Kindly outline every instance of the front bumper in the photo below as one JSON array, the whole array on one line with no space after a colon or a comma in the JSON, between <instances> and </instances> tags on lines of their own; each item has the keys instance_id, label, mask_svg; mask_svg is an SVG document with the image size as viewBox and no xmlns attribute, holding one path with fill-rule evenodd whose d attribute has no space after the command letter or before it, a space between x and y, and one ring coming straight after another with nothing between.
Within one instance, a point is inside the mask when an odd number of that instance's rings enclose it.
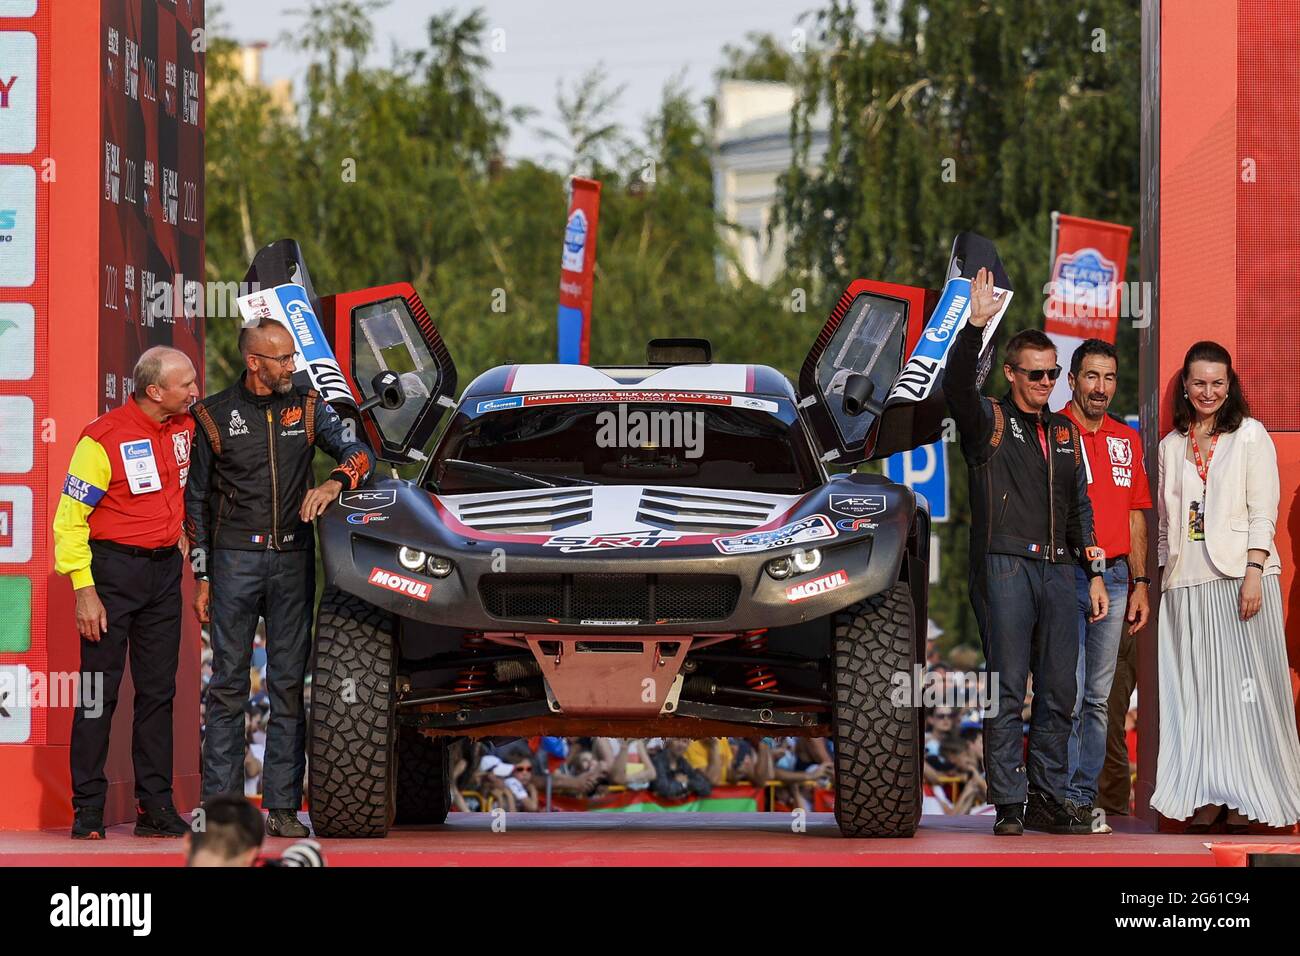
<instances>
[{"instance_id":1,"label":"front bumper","mask_svg":"<svg viewBox=\"0 0 1300 956\"><path fill-rule=\"evenodd\" d=\"M878 516L871 530L846 532L818 546L823 558L816 570L776 581L763 570L768 560L799 550L795 545L746 554L723 555L710 545L563 553L528 543L515 545L469 539L444 527L428 494L407 482L385 481L375 487L395 490L394 502L382 521L353 525L336 503L321 521L319 530L327 583L406 619L475 631L523 634L634 634L661 635L735 632L792 625L820 618L889 588L898 578L913 513L909 492L897 489L908 500ZM735 576L739 593L731 613L708 620L634 620L617 618L545 620L534 617L497 616L488 612L481 595L480 581L499 575L639 575ZM442 579L401 567L397 549L404 546L449 558L455 564L451 574Z\"/></svg>"}]
</instances>

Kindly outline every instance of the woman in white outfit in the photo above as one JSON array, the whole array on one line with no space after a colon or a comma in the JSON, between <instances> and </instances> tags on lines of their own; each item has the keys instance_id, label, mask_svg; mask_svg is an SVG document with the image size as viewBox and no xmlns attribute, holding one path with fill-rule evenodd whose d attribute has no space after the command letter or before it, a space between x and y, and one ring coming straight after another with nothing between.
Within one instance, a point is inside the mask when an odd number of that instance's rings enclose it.
<instances>
[{"instance_id":1,"label":"woman in white outfit","mask_svg":"<svg viewBox=\"0 0 1300 956\"><path fill-rule=\"evenodd\" d=\"M1170 820L1189 819L1188 832L1205 832L1222 820L1228 832L1245 832L1249 820L1286 827L1300 819L1300 751L1283 627L1279 558L1273 540L1280 496L1276 452L1270 435L1250 414L1227 350L1214 342L1198 342L1187 353L1174 410L1175 427L1159 445L1159 563L1163 571L1159 637L1160 744L1153 806Z\"/></svg>"}]
</instances>

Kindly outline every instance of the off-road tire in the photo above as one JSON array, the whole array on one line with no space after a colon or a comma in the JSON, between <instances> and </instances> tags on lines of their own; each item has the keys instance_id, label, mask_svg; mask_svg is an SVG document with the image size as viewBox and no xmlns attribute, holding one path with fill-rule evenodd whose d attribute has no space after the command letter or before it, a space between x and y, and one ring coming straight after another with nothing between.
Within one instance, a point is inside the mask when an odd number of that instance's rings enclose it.
<instances>
[{"instance_id":1,"label":"off-road tire","mask_svg":"<svg viewBox=\"0 0 1300 956\"><path fill-rule=\"evenodd\" d=\"M384 837L394 817L396 784L396 730L393 667L396 658L394 617L361 599L330 587L323 594L318 611L312 669L312 701L309 734L310 760L308 785L311 821L317 837Z\"/></svg>"},{"instance_id":2,"label":"off-road tire","mask_svg":"<svg viewBox=\"0 0 1300 956\"><path fill-rule=\"evenodd\" d=\"M835 817L844 837L909 837L915 834L921 815L923 741L920 708L910 706L913 698L908 693L902 707L890 700L911 687L916 648L915 611L909 586L901 581L886 591L848 607L833 616L834 671ZM896 674L907 674L907 683L900 690Z\"/></svg>"},{"instance_id":3,"label":"off-road tire","mask_svg":"<svg viewBox=\"0 0 1300 956\"><path fill-rule=\"evenodd\" d=\"M449 742L447 737L431 738L410 727L401 727L398 732L395 825L434 825L444 823L450 809L450 774L448 751Z\"/></svg>"}]
</instances>

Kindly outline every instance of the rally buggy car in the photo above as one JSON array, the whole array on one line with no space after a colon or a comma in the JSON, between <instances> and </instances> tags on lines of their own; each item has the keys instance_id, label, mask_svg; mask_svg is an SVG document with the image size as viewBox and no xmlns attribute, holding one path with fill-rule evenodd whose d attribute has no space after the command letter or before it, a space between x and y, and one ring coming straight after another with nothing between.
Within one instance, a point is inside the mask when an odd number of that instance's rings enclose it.
<instances>
[{"instance_id":1,"label":"rally buggy car","mask_svg":"<svg viewBox=\"0 0 1300 956\"><path fill-rule=\"evenodd\" d=\"M664 736L811 735L833 740L835 819L847 836L910 836L918 825L922 794L923 732L915 694L923 664L930 535L928 507L910 490L873 474L827 471L933 441L943 426L941 374L948 347L966 317L970 276L989 265L1003 291L1010 287L990 242L965 233L957 238L943 293L883 282L857 281L842 295L802 367L798 387L767 366L714 363L703 339L656 340L640 366L507 365L480 374L455 403L456 372L447 349L411 285L401 284L317 299L296 243L285 239L259 252L247 279L262 286L258 307L284 321L298 337L302 368L341 412L362 424L380 461L424 464L414 481L376 475L365 488L343 493L318 522L327 586L320 600L312 675L309 792L311 822L320 837L383 836L392 824L441 824L449 811L448 743L456 737L558 735ZM447 409L453 414L431 454L423 453ZM986 370L995 320L985 332Z\"/></svg>"}]
</instances>

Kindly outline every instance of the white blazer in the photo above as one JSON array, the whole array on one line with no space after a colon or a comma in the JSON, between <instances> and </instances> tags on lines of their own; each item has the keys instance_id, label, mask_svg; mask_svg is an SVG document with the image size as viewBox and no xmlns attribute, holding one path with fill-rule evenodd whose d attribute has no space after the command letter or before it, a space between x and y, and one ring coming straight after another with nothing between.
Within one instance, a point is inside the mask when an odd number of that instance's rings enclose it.
<instances>
[{"instance_id":1,"label":"white blazer","mask_svg":"<svg viewBox=\"0 0 1300 956\"><path fill-rule=\"evenodd\" d=\"M1280 493L1276 451L1270 435L1259 421L1248 417L1235 432L1220 435L1207 476L1205 540L1210 559L1218 570L1231 577L1244 577L1249 549L1266 549L1265 574L1280 572L1281 564L1274 540ZM1189 504L1201 497L1201 482L1189 473L1184 463L1190 438L1174 429L1160 441L1158 452L1158 564L1164 568L1162 591L1173 577L1183 542L1187 541Z\"/></svg>"}]
</instances>

